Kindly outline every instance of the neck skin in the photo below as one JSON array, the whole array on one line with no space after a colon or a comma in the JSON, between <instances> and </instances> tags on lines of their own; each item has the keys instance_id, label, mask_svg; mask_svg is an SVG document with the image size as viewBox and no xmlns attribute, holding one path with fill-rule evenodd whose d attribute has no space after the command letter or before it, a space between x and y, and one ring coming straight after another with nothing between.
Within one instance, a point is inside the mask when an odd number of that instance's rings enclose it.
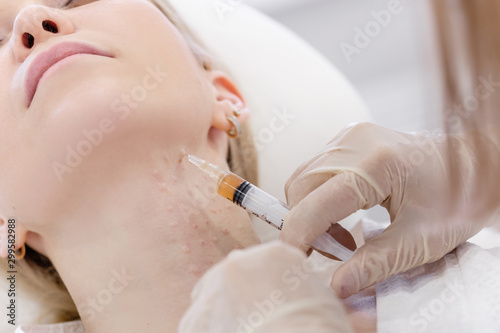
<instances>
[{"instance_id":1,"label":"neck skin","mask_svg":"<svg viewBox=\"0 0 500 333\"><path fill-rule=\"evenodd\" d=\"M59 272L78 308L87 333L134 332L176 332L180 319L190 303L190 291L205 271L224 257L233 249L247 247L257 243L247 212L215 193L215 182L185 159L180 162L182 154L168 155L164 152L157 151L118 171L104 175L102 179L93 180L98 184L106 184L105 188L98 189L91 195L82 196L82 201L68 211L63 223L57 223L57 228L48 229L43 232L43 244L44 250ZM226 161L212 160L227 168Z\"/></svg>"}]
</instances>

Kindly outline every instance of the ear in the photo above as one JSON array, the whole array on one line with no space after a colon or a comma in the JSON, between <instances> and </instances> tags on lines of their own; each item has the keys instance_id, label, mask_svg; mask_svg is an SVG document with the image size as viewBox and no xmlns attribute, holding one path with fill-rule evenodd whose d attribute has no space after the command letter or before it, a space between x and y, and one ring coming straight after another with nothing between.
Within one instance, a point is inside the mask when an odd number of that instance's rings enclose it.
<instances>
[{"instance_id":1,"label":"ear","mask_svg":"<svg viewBox=\"0 0 500 333\"><path fill-rule=\"evenodd\" d=\"M235 110L241 111L241 115L237 117L238 121L243 124L248 120L250 114L244 98L236 86L228 76L223 71L211 71L206 75L209 75L209 80L213 87L214 93L214 107L212 119L212 126L220 130L225 132L231 129L233 125L227 118L228 116L233 115Z\"/></svg>"},{"instance_id":2,"label":"ear","mask_svg":"<svg viewBox=\"0 0 500 333\"><path fill-rule=\"evenodd\" d=\"M28 232L17 220L0 217L0 258L8 258L8 251L10 248L17 251L19 249L24 245L25 245L27 232Z\"/></svg>"}]
</instances>

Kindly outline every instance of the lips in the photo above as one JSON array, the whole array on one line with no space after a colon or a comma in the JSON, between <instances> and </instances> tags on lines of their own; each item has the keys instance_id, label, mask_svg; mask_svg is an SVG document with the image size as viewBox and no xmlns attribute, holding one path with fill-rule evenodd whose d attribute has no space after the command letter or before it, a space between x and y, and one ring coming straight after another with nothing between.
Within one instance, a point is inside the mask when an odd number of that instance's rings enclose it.
<instances>
[{"instance_id":1,"label":"lips","mask_svg":"<svg viewBox=\"0 0 500 333\"><path fill-rule=\"evenodd\" d=\"M37 90L40 79L47 70L62 60L71 56L79 54L85 54L108 57L112 57L112 55L106 52L100 50L95 47L85 44L74 42L62 42L39 54L35 58L28 67L27 73L24 84L28 107L31 103Z\"/></svg>"}]
</instances>

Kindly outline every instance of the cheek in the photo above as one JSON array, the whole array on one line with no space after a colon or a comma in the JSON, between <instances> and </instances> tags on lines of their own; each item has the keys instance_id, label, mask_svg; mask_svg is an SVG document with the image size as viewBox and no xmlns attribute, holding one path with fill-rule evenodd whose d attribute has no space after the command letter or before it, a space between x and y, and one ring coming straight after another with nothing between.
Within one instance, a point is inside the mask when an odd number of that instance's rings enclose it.
<instances>
[{"instance_id":1,"label":"cheek","mask_svg":"<svg viewBox=\"0 0 500 333\"><path fill-rule=\"evenodd\" d=\"M8 145L4 156L9 156L5 171L7 178L5 184L11 200L25 220L37 221L50 214L56 208L66 204L76 184L73 178L79 178L79 169L99 151L106 147L105 143L112 138L120 124L120 113L113 110L111 106L113 99L121 89L116 87L116 81L100 80L78 85L79 94L69 94L64 97L64 92L57 92L57 104L49 95L45 100L46 104L23 115L22 118L8 120L16 130L10 130Z\"/></svg>"},{"instance_id":2,"label":"cheek","mask_svg":"<svg viewBox=\"0 0 500 333\"><path fill-rule=\"evenodd\" d=\"M88 19L96 29L106 31L106 35L114 37L108 41L117 50L116 70L106 73L114 79L105 88L97 89L91 95L82 97L82 103L90 96L99 96L103 93L110 93L106 89L112 89L111 97L105 102L110 104L119 117L120 128L126 133L131 130L137 131L141 126L164 136L160 140L172 143L199 144L202 136L207 134L211 122L212 102L203 72L182 36L164 15L149 2L138 0L102 2L102 12L113 12L113 17L120 17L120 20L96 20L93 14L89 12ZM83 6L82 11L87 7Z\"/></svg>"},{"instance_id":3,"label":"cheek","mask_svg":"<svg viewBox=\"0 0 500 333\"><path fill-rule=\"evenodd\" d=\"M24 127L15 144L18 153L12 160L14 165L5 172L9 177L6 182L12 201L27 220L40 220L41 215L50 219L50 212L56 208L70 206L72 197L77 196L76 190L80 188L78 181L103 172L97 166L111 163L108 152L113 152L120 164L137 158L127 145L131 142L139 142L138 146L154 144L168 148L172 146L198 146L205 140L210 127L213 102L213 95L204 75L187 47L169 24L159 15L150 13L150 15L135 15L135 19L151 21L147 24L116 26L134 40L134 43L120 43L124 47L122 56L108 61L96 60L96 67L82 66L66 72L69 76L82 78L78 82L65 80L62 73L60 82L72 82L55 87L47 85L44 97L36 111L24 119Z\"/></svg>"},{"instance_id":4,"label":"cheek","mask_svg":"<svg viewBox=\"0 0 500 333\"><path fill-rule=\"evenodd\" d=\"M159 126L158 131L164 134L164 141L189 146L197 146L201 144L206 140L211 124L211 117L213 104L208 85L185 65L186 70L176 73L177 69L172 70L169 82L153 93L150 100L153 120L159 120L158 125L152 123L151 126Z\"/></svg>"},{"instance_id":5,"label":"cheek","mask_svg":"<svg viewBox=\"0 0 500 333\"><path fill-rule=\"evenodd\" d=\"M134 65L144 72L154 72L153 77L161 82L156 90L151 91L151 95L156 105L162 105L164 115L179 121L170 121L166 118L164 124L172 134L180 135L191 128L191 132L200 133L201 128L195 126L203 123L203 132L208 132L211 120L212 93L207 82L206 73L201 67L184 38L171 22L160 12L142 1L138 1L135 13L133 29L127 35L135 41L133 47L128 49L134 60ZM141 15L135 15L137 11L141 11ZM187 126L182 127L183 122Z\"/></svg>"},{"instance_id":6,"label":"cheek","mask_svg":"<svg viewBox=\"0 0 500 333\"><path fill-rule=\"evenodd\" d=\"M212 107L210 91L197 63L192 59L190 54L177 45L172 45L170 51L158 49L155 57L138 55L136 70L138 74L134 79L134 85L123 91L114 107L124 110L128 109L140 119L147 119L152 116L152 126L158 124L164 129L164 133L169 133L174 137L189 128L194 132L200 132L199 123L209 122Z\"/></svg>"},{"instance_id":7,"label":"cheek","mask_svg":"<svg viewBox=\"0 0 500 333\"><path fill-rule=\"evenodd\" d=\"M139 158L139 154L158 148L170 150L182 147L199 147L207 136L211 120L211 96L209 86L196 69L184 70L170 67L166 72L167 78L152 90L153 74L148 72L120 78L112 74L79 86L78 93L65 98L54 107L32 117L20 137L15 140L21 152L15 159L15 164L22 168L12 168L10 172L18 190L15 200L25 215L25 220L35 221L49 217L61 207L70 207L78 196L86 193L79 181L88 180L91 174L96 186L107 186L98 178L110 171L103 169L103 165L112 170Z\"/></svg>"}]
</instances>

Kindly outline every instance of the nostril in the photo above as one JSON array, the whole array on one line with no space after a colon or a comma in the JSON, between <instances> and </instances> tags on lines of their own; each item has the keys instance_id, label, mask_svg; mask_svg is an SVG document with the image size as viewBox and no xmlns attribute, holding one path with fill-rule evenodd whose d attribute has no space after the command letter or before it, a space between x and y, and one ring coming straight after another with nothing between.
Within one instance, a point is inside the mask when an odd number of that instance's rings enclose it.
<instances>
[{"instance_id":1,"label":"nostril","mask_svg":"<svg viewBox=\"0 0 500 333\"><path fill-rule=\"evenodd\" d=\"M25 47L29 48L30 50L34 45L34 36L28 33L24 33L22 36L22 41Z\"/></svg>"},{"instance_id":2,"label":"nostril","mask_svg":"<svg viewBox=\"0 0 500 333\"><path fill-rule=\"evenodd\" d=\"M42 26L44 30L56 34L54 33L58 33L58 29L56 24L54 22L47 20L46 20L42 22Z\"/></svg>"}]
</instances>

